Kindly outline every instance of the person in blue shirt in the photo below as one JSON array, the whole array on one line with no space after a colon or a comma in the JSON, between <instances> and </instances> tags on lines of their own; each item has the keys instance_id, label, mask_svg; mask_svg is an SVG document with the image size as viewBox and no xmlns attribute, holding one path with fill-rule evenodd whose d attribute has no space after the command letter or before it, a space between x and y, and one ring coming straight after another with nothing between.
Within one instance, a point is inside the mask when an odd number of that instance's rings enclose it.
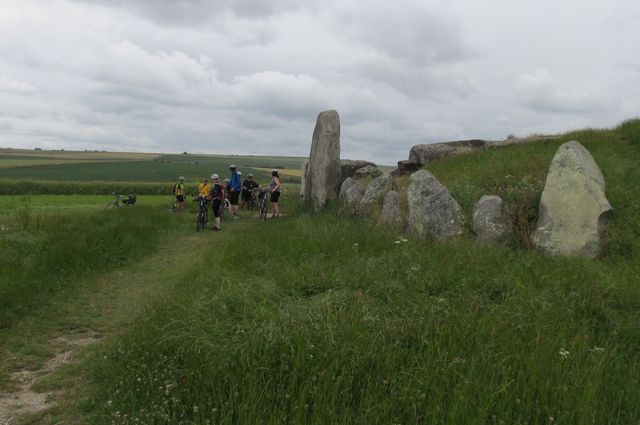
<instances>
[{"instance_id":1,"label":"person in blue shirt","mask_svg":"<svg viewBox=\"0 0 640 425\"><path fill-rule=\"evenodd\" d=\"M238 202L240 194L242 189L241 174L237 170L237 166L234 164L230 164L229 168L231 172L231 176L229 185L230 187L229 195L229 199L231 206L231 211L234 219L238 219Z\"/></svg>"}]
</instances>

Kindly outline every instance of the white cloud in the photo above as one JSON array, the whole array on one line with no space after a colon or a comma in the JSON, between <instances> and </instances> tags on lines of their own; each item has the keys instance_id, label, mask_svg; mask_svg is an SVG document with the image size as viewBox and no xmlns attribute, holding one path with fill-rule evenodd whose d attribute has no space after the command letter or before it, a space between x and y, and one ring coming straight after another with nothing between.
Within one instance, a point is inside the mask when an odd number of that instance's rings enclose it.
<instances>
[{"instance_id":1,"label":"white cloud","mask_svg":"<svg viewBox=\"0 0 640 425\"><path fill-rule=\"evenodd\" d=\"M342 122L342 147L344 156L392 163L405 158L412 144L472 137L499 138L514 134L567 130L574 127L612 125L637 113L640 107L637 50L640 31L630 17L639 16L640 6L629 0L613 6L605 2L569 0L561 4L547 0L523 4L500 0L469 2L465 0L405 0L392 4L378 0L237 0L168 2L161 0L23 0L19 2L0 1L0 144L12 146L206 152L307 155L317 112L330 108L339 110Z\"/></svg>"},{"instance_id":2,"label":"white cloud","mask_svg":"<svg viewBox=\"0 0 640 425\"><path fill-rule=\"evenodd\" d=\"M605 91L596 87L576 89L566 89L562 87L572 87L572 82L566 81L559 83L548 70L540 68L531 73L520 74L515 84L515 88L521 97L521 103L537 111L557 113L586 113L606 111L616 107L614 99Z\"/></svg>"}]
</instances>

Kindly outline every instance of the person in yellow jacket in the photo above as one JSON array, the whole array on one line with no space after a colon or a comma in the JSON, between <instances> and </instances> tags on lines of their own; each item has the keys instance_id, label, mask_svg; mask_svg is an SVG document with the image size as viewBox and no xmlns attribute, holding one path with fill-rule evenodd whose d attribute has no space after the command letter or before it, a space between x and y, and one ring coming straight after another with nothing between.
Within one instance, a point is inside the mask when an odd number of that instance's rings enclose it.
<instances>
[{"instance_id":1,"label":"person in yellow jacket","mask_svg":"<svg viewBox=\"0 0 640 425\"><path fill-rule=\"evenodd\" d=\"M198 185L198 193L200 197L207 197L209 194L211 190L211 186L209 183L207 178L204 178L202 182Z\"/></svg>"},{"instance_id":2,"label":"person in yellow jacket","mask_svg":"<svg viewBox=\"0 0 640 425\"><path fill-rule=\"evenodd\" d=\"M184 209L185 201L185 195L186 195L184 182L185 180L183 176L179 176L179 181L175 184L173 188L173 192L175 196L176 204L176 212L180 212Z\"/></svg>"}]
</instances>

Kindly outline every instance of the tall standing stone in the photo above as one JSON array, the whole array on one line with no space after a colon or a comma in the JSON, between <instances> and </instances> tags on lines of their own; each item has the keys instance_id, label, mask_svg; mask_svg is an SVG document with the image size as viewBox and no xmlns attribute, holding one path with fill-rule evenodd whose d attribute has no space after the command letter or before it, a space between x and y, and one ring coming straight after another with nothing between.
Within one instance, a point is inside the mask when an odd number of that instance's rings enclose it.
<instances>
[{"instance_id":1,"label":"tall standing stone","mask_svg":"<svg viewBox=\"0 0 640 425\"><path fill-rule=\"evenodd\" d=\"M438 240L443 240L463 234L464 217L460 206L441 183L427 170L420 170L411 175L411 183L407 191L408 209L409 207L408 224L409 232L414 233L424 238L432 237Z\"/></svg>"},{"instance_id":2,"label":"tall standing stone","mask_svg":"<svg viewBox=\"0 0 640 425\"><path fill-rule=\"evenodd\" d=\"M338 113L334 110L321 112L318 116L313 135L308 167L305 174L305 182L304 195L306 200L311 203L316 210L322 208L328 201L337 198L341 182L340 147L340 125Z\"/></svg>"},{"instance_id":3,"label":"tall standing stone","mask_svg":"<svg viewBox=\"0 0 640 425\"><path fill-rule=\"evenodd\" d=\"M553 255L575 255L593 258L599 254L601 237L607 225L613 210L605 195L605 180L599 168L590 153L578 141L570 141L560 146L555 155L550 166L540 203L538 221L533 237L534 245Z\"/></svg>"}]
</instances>

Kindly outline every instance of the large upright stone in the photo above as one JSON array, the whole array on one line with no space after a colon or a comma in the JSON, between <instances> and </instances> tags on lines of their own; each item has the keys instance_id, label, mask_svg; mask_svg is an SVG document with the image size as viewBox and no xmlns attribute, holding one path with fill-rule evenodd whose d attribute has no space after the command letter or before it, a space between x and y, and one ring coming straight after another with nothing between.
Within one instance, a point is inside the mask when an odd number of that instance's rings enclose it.
<instances>
[{"instance_id":1,"label":"large upright stone","mask_svg":"<svg viewBox=\"0 0 640 425\"><path fill-rule=\"evenodd\" d=\"M579 142L571 141L560 146L555 155L550 166L540 203L538 221L533 236L534 245L553 255L575 255L593 258L597 256L600 250L601 236L607 225L613 210L605 195L605 183L603 175L589 152Z\"/></svg>"},{"instance_id":2,"label":"large upright stone","mask_svg":"<svg viewBox=\"0 0 640 425\"><path fill-rule=\"evenodd\" d=\"M361 183L357 180L349 176L342 184L339 196L346 204L351 206L355 205L359 203L364 193L365 189Z\"/></svg>"},{"instance_id":3,"label":"large upright stone","mask_svg":"<svg viewBox=\"0 0 640 425\"><path fill-rule=\"evenodd\" d=\"M385 225L389 225L393 226L398 227L402 226L403 222L400 205L400 197L398 192L391 190L385 195L381 212L379 220L380 224Z\"/></svg>"},{"instance_id":4,"label":"large upright stone","mask_svg":"<svg viewBox=\"0 0 640 425\"><path fill-rule=\"evenodd\" d=\"M503 200L498 196L486 195L481 197L479 201L475 204L473 214L473 228L476 238L480 242L492 242L497 241L504 237L508 228L503 212Z\"/></svg>"},{"instance_id":5,"label":"large upright stone","mask_svg":"<svg viewBox=\"0 0 640 425\"><path fill-rule=\"evenodd\" d=\"M392 187L392 177L388 174L383 174L370 182L360 202L359 213L364 216L370 215L374 207Z\"/></svg>"},{"instance_id":6,"label":"large upright stone","mask_svg":"<svg viewBox=\"0 0 640 425\"><path fill-rule=\"evenodd\" d=\"M341 183L340 148L340 125L338 113L334 110L321 112L318 116L316 125L314 130L308 166L305 177L304 195L306 200L311 203L316 210L322 208L328 201L337 198Z\"/></svg>"},{"instance_id":7,"label":"large upright stone","mask_svg":"<svg viewBox=\"0 0 640 425\"><path fill-rule=\"evenodd\" d=\"M463 233L464 216L459 205L442 184L427 170L421 170L410 175L411 183L407 191L407 196L409 212L408 217L408 231L424 238L432 237L438 240L442 240L457 236Z\"/></svg>"}]
</instances>

